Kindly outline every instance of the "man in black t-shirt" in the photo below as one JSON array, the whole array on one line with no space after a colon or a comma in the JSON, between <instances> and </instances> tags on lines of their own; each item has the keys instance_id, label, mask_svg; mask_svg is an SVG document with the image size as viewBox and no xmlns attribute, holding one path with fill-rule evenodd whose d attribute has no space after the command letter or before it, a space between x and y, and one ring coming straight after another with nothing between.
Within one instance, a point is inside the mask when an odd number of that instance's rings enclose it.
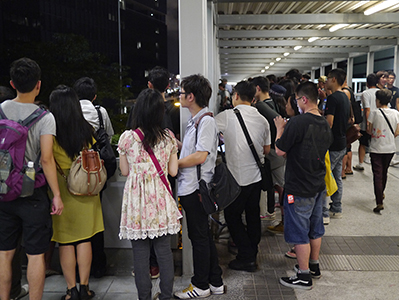
<instances>
[{"instance_id":1,"label":"man in black t-shirt","mask_svg":"<svg viewBox=\"0 0 399 300\"><path fill-rule=\"evenodd\" d=\"M324 179L326 173L325 162L326 152L332 141L332 135L330 127L326 120L320 115L317 105L318 92L315 84L311 82L306 82L299 85L296 90L296 101L301 114L292 118L288 122L280 116L274 119L277 130L275 148L278 156L287 155L285 179L284 208L285 215L284 226L284 236L287 243L294 244L298 262L295 266L296 276L280 278L280 283L285 286L304 289L312 289L312 278L320 278L319 260L319 254L321 243L321 239L324 234L323 215L323 207L326 195L326 187Z\"/></svg>"},{"instance_id":2,"label":"man in black t-shirt","mask_svg":"<svg viewBox=\"0 0 399 300\"><path fill-rule=\"evenodd\" d=\"M399 107L397 102L399 97L399 88L393 85L395 81L396 77L396 75L393 71L389 71L388 74L387 87L392 93L392 98L390 103L392 109L396 109L399 110Z\"/></svg>"},{"instance_id":3,"label":"man in black t-shirt","mask_svg":"<svg viewBox=\"0 0 399 300\"><path fill-rule=\"evenodd\" d=\"M331 196L331 201L329 211L326 202L323 212L323 216L325 219L325 223L329 224L329 218L342 218L342 205L341 203L343 191L341 172L342 174L342 160L346 153L346 132L350 118L350 103L348 98L342 90L342 85L344 84L346 77L345 71L341 69L332 69L327 76L326 88L332 91L332 94L327 97L325 113L327 121L332 129L333 136L334 140L329 149L331 165L331 169L339 189Z\"/></svg>"}]
</instances>

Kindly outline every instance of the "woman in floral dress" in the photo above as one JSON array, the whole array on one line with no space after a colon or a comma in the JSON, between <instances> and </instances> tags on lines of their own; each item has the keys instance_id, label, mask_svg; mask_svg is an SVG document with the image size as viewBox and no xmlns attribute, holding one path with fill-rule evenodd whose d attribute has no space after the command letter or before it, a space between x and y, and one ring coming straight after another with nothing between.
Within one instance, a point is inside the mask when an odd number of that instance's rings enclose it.
<instances>
[{"instance_id":1,"label":"woman in floral dress","mask_svg":"<svg viewBox=\"0 0 399 300\"><path fill-rule=\"evenodd\" d=\"M151 300L151 281L149 273L149 265L150 247L153 243L160 270L160 291L159 300L168 299L172 297L174 270L173 258L170 246L171 235L180 231L180 222L181 214L178 209L175 201L169 191L170 189L163 182L149 154L146 150L145 145L152 149L165 175L175 176L178 170L177 155L177 144L172 133L161 128L164 111L164 99L158 91L146 89L139 94L134 108L132 130L125 131L120 137L118 148L120 155L120 168L123 175L128 177L124 189L119 238L131 240L134 258L135 280L138 291L139 299ZM143 143L136 130L140 130L144 137Z\"/></svg>"}]
</instances>

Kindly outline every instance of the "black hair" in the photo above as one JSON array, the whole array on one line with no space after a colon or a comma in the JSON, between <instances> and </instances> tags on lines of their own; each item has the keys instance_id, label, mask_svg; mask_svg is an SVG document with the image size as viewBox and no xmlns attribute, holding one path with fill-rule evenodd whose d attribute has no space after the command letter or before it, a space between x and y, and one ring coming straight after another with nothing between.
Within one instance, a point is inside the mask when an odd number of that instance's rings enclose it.
<instances>
[{"instance_id":1,"label":"black hair","mask_svg":"<svg viewBox=\"0 0 399 300\"><path fill-rule=\"evenodd\" d=\"M286 79L292 79L295 85L299 84L299 83L301 79L302 75L299 71L298 69L290 69L285 75Z\"/></svg>"},{"instance_id":2,"label":"black hair","mask_svg":"<svg viewBox=\"0 0 399 300\"><path fill-rule=\"evenodd\" d=\"M181 83L181 87L185 90L186 94L192 93L194 95L196 104L200 107L203 108L208 106L210 97L211 97L212 91L211 85L208 79L203 76L199 74L196 74L185 77Z\"/></svg>"},{"instance_id":3,"label":"black hair","mask_svg":"<svg viewBox=\"0 0 399 300\"><path fill-rule=\"evenodd\" d=\"M376 97L380 102L382 105L386 105L391 102L392 96L392 92L390 90L386 89L381 89L377 91L376 92Z\"/></svg>"},{"instance_id":4,"label":"black hair","mask_svg":"<svg viewBox=\"0 0 399 300\"><path fill-rule=\"evenodd\" d=\"M50 111L54 116L56 123L56 136L55 138L58 143L65 151L69 158L73 159L77 156L83 148L88 147L92 144L94 131L92 126L86 121L83 115L77 94L73 89L64 85L59 85L50 95Z\"/></svg>"},{"instance_id":5,"label":"black hair","mask_svg":"<svg viewBox=\"0 0 399 300\"><path fill-rule=\"evenodd\" d=\"M311 78L311 76L309 74L305 73L303 75L302 73L302 78L304 78L308 80L312 79Z\"/></svg>"},{"instance_id":6,"label":"black hair","mask_svg":"<svg viewBox=\"0 0 399 300\"><path fill-rule=\"evenodd\" d=\"M388 71L388 76L392 76L390 75L394 76L395 80L396 78L396 74L392 71Z\"/></svg>"},{"instance_id":7,"label":"black hair","mask_svg":"<svg viewBox=\"0 0 399 300\"><path fill-rule=\"evenodd\" d=\"M248 102L252 102L256 92L256 88L254 84L252 82L246 81L241 81L235 85L234 90L240 97L241 100L244 101Z\"/></svg>"},{"instance_id":8,"label":"black hair","mask_svg":"<svg viewBox=\"0 0 399 300\"><path fill-rule=\"evenodd\" d=\"M73 88L78 96L79 100L85 99L91 101L94 99L97 93L97 86L95 82L92 78L87 77L83 77L79 79L74 83Z\"/></svg>"},{"instance_id":9,"label":"black hair","mask_svg":"<svg viewBox=\"0 0 399 300\"><path fill-rule=\"evenodd\" d=\"M335 68L337 69L333 69L328 73L328 77L331 77L336 79L337 83L341 86L344 84L346 77L346 73L343 69L339 68Z\"/></svg>"},{"instance_id":10,"label":"black hair","mask_svg":"<svg viewBox=\"0 0 399 300\"><path fill-rule=\"evenodd\" d=\"M295 94L292 94L287 101L289 101L292 109L293 109L294 113L295 116L300 114L297 104L296 97L295 99Z\"/></svg>"},{"instance_id":11,"label":"black hair","mask_svg":"<svg viewBox=\"0 0 399 300\"><path fill-rule=\"evenodd\" d=\"M162 93L165 91L169 84L169 80L170 74L167 69L164 68L159 66L157 66L152 69L151 69L149 73L148 80L153 85L154 89L155 89Z\"/></svg>"},{"instance_id":12,"label":"black hair","mask_svg":"<svg viewBox=\"0 0 399 300\"><path fill-rule=\"evenodd\" d=\"M288 102L289 97L293 94L294 94L295 90L295 86L294 82L290 79L282 79L278 84L282 86L286 89L285 98Z\"/></svg>"},{"instance_id":13,"label":"black hair","mask_svg":"<svg viewBox=\"0 0 399 300\"><path fill-rule=\"evenodd\" d=\"M383 70L382 71L378 71L376 74L378 81L379 81L381 77L388 77L388 72Z\"/></svg>"},{"instance_id":14,"label":"black hair","mask_svg":"<svg viewBox=\"0 0 399 300\"><path fill-rule=\"evenodd\" d=\"M18 92L23 93L28 93L32 91L35 87L41 77L41 70L39 66L35 61L25 57L17 60L12 63L10 69L10 77L15 88Z\"/></svg>"},{"instance_id":15,"label":"black hair","mask_svg":"<svg viewBox=\"0 0 399 300\"><path fill-rule=\"evenodd\" d=\"M255 77L250 80L249 81L254 84L255 88L256 86L260 86L259 87L263 93L269 92L270 88L270 83L268 78L261 76L257 76L259 77Z\"/></svg>"},{"instance_id":16,"label":"black hair","mask_svg":"<svg viewBox=\"0 0 399 300\"><path fill-rule=\"evenodd\" d=\"M296 94L299 96L304 96L312 102L316 104L317 104L318 96L318 91L317 86L315 83L308 81L307 82L301 83L296 89Z\"/></svg>"},{"instance_id":17,"label":"black hair","mask_svg":"<svg viewBox=\"0 0 399 300\"><path fill-rule=\"evenodd\" d=\"M4 86L0 86L0 103L1 103L6 100L15 98L15 93L9 88Z\"/></svg>"},{"instance_id":18,"label":"black hair","mask_svg":"<svg viewBox=\"0 0 399 300\"><path fill-rule=\"evenodd\" d=\"M139 128L143 131L144 135L144 139L143 143L150 147L154 147L162 139L166 137L166 132L162 128L162 124L164 116L164 101L162 96L159 91L147 88L141 91L137 98L133 111L133 115L132 130Z\"/></svg>"},{"instance_id":19,"label":"black hair","mask_svg":"<svg viewBox=\"0 0 399 300\"><path fill-rule=\"evenodd\" d=\"M375 73L370 73L372 74L367 75L367 80L366 78L367 86L371 87L376 86L379 80L378 79Z\"/></svg>"},{"instance_id":20,"label":"black hair","mask_svg":"<svg viewBox=\"0 0 399 300\"><path fill-rule=\"evenodd\" d=\"M269 83L271 82L276 83L277 81L277 77L273 74L269 74L271 75L267 75L266 78L268 79Z\"/></svg>"}]
</instances>

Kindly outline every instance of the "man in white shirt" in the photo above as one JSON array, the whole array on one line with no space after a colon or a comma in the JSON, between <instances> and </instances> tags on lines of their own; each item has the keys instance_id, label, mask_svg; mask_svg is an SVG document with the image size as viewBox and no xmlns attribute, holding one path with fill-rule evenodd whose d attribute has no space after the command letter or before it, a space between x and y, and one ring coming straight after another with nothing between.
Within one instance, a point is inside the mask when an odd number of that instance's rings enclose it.
<instances>
[{"instance_id":1,"label":"man in white shirt","mask_svg":"<svg viewBox=\"0 0 399 300\"><path fill-rule=\"evenodd\" d=\"M362 136L359 140L359 146L358 155L359 163L352 169L363 172L364 168L363 164L366 153L366 147L369 147L370 140L370 136L367 132L367 122L371 111L376 109L376 99L375 94L377 90L380 90L375 86L377 86L378 80L376 74L372 73L367 76L367 85L368 89L363 92L361 98L363 110L363 120L361 124L360 124Z\"/></svg>"},{"instance_id":2,"label":"man in white shirt","mask_svg":"<svg viewBox=\"0 0 399 300\"><path fill-rule=\"evenodd\" d=\"M228 168L238 183L241 187L241 192L237 199L229 206L224 210L225 218L232 238L238 249L237 257L229 263L229 268L236 270L241 270L253 272L257 269L256 260L261 234L260 208L259 204L261 189L261 174L238 119L233 110L226 110L215 117L218 128L223 134L226 150L226 160ZM233 93L233 106L240 112L260 160L263 161L265 155L269 154L271 141L270 136L269 124L265 118L258 112L256 108L251 106L256 90L255 85L247 81L241 81L235 87ZM247 227L243 224L241 215L245 211Z\"/></svg>"}]
</instances>

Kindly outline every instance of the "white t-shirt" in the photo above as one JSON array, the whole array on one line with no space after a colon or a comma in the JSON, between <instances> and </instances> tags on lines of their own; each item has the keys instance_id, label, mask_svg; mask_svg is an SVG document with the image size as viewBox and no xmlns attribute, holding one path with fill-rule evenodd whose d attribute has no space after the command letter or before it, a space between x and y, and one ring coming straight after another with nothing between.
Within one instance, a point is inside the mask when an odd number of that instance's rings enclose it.
<instances>
[{"instance_id":1,"label":"white t-shirt","mask_svg":"<svg viewBox=\"0 0 399 300\"><path fill-rule=\"evenodd\" d=\"M372 130L370 146L370 153L378 153L382 154L385 153L387 154L396 152L396 147L395 140L394 136L389 127L386 120L379 109L377 109L370 112L369 118L368 122L372 123ZM399 111L388 108L384 108L382 109L389 121L394 132L396 131L397 126L399 123Z\"/></svg>"},{"instance_id":2,"label":"white t-shirt","mask_svg":"<svg viewBox=\"0 0 399 300\"><path fill-rule=\"evenodd\" d=\"M376 91L380 90L377 88L366 89L362 94L361 99L363 109L366 108L370 108L370 112L376 109L377 109L376 104ZM360 125L362 130L366 131L367 127L367 121L365 115L363 115L363 120L361 124Z\"/></svg>"},{"instance_id":3,"label":"white t-shirt","mask_svg":"<svg viewBox=\"0 0 399 300\"><path fill-rule=\"evenodd\" d=\"M246 186L250 184L255 183L261 180L261 174L249 146L237 117L232 109L228 109L218 114L215 118L218 128L223 134L225 145L227 166L230 171L240 186ZM257 153L261 160L264 161L263 146L271 145L270 131L269 124L265 118L258 112L256 108L248 105L239 105L235 107L240 111Z\"/></svg>"},{"instance_id":4,"label":"white t-shirt","mask_svg":"<svg viewBox=\"0 0 399 300\"><path fill-rule=\"evenodd\" d=\"M94 127L96 131L98 130L100 125L98 116L97 111L95 107L91 101L87 100L80 100L80 102L83 114L85 119ZM102 115L103 118L104 128L110 139L111 139L114 134L114 132L110 119L106 110L102 107L100 107L100 111Z\"/></svg>"}]
</instances>

